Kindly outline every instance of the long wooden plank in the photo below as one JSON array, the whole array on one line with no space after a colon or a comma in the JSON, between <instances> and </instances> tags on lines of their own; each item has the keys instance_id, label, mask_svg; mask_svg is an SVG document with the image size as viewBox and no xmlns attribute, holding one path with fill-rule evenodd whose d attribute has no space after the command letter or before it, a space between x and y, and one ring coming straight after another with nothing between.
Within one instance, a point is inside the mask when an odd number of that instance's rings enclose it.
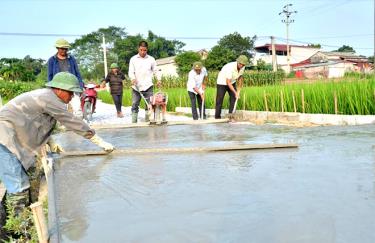
<instances>
[{"instance_id":1,"label":"long wooden plank","mask_svg":"<svg viewBox=\"0 0 375 243\"><path fill-rule=\"evenodd\" d=\"M76 156L84 156L116 154L116 155L121 154L136 154L159 153L178 153L201 152L212 152L227 151L250 150L273 149L298 148L298 144L289 143L291 144L258 144L236 145L227 146L207 147L192 147L182 148L178 147L172 148L150 148L134 149L136 148L128 149L117 149L110 153L101 150L97 151L98 150L86 151L67 151L60 154L61 157Z\"/></svg>"},{"instance_id":2,"label":"long wooden plank","mask_svg":"<svg viewBox=\"0 0 375 243\"><path fill-rule=\"evenodd\" d=\"M106 129L127 128L148 127L158 126L162 126L181 125L191 125L210 124L225 123L229 122L229 119L209 119L205 120L199 120L179 121L168 121L168 123L164 125L149 125L151 124L145 122L125 124L93 124L89 126L95 129Z\"/></svg>"}]
</instances>

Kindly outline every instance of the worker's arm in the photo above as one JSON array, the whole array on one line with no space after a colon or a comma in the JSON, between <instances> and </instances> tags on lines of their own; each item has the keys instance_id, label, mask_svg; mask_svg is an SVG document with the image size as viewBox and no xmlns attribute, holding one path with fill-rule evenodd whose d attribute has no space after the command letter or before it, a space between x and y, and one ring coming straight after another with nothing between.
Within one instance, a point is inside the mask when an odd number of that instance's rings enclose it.
<instances>
[{"instance_id":1,"label":"worker's arm","mask_svg":"<svg viewBox=\"0 0 375 243\"><path fill-rule=\"evenodd\" d=\"M135 69L133 61L133 58L131 58L129 64L129 68L128 75L131 81L132 86L133 85L136 85L137 83L136 77L135 74Z\"/></svg>"},{"instance_id":2,"label":"worker's arm","mask_svg":"<svg viewBox=\"0 0 375 243\"><path fill-rule=\"evenodd\" d=\"M238 96L240 93L241 88L242 90L243 84L243 79L244 81L243 76L240 76L237 80L237 90Z\"/></svg>"},{"instance_id":3,"label":"worker's arm","mask_svg":"<svg viewBox=\"0 0 375 243\"><path fill-rule=\"evenodd\" d=\"M88 126L84 121L76 117L71 113L66 110L66 106L64 103L51 100L53 101L47 103L46 109L46 113L47 113L58 121L69 130L70 130L90 140L107 151L111 151L115 148L111 144L104 142L99 136L95 134L95 131Z\"/></svg>"},{"instance_id":4,"label":"worker's arm","mask_svg":"<svg viewBox=\"0 0 375 243\"><path fill-rule=\"evenodd\" d=\"M228 79L227 77L226 82L230 90L235 94L237 100L239 97L239 92L237 92L231 82L231 79Z\"/></svg>"}]
</instances>

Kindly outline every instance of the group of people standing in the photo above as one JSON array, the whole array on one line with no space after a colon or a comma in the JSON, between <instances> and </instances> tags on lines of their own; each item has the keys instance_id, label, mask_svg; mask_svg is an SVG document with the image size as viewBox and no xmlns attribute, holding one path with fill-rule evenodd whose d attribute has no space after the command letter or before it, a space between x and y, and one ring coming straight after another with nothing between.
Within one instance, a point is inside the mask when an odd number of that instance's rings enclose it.
<instances>
[{"instance_id":1,"label":"group of people standing","mask_svg":"<svg viewBox=\"0 0 375 243\"><path fill-rule=\"evenodd\" d=\"M129 70L128 74L132 85L132 105L131 109L132 115L132 123L136 123L138 119L139 106L142 96L150 104L150 98L153 94L153 77L157 78L157 85L161 87L161 80L158 74L156 62L154 58L147 54L148 49L148 45L146 41L140 41L138 48L138 53L130 59L129 66ZM230 98L229 114L233 112L236 99L240 98L236 83L242 84L243 80L243 75L245 67L248 63L248 58L244 55L240 55L235 62L231 62L223 66L217 78L217 89L215 111L215 119L220 119L222 106L225 95L228 91ZM194 62L191 70L188 75L187 88L188 93L191 103L193 120L198 120L197 104L198 105L199 115L202 119L206 119L204 100L204 93L206 88L206 84L208 80L208 72L201 62ZM121 110L122 102L123 82L125 75L119 71L117 64L113 63L110 72L105 79L102 84L109 83L111 90L111 94L116 107L118 117L124 117ZM145 115L145 120L147 123L150 119L149 114L146 110Z\"/></svg>"},{"instance_id":2,"label":"group of people standing","mask_svg":"<svg viewBox=\"0 0 375 243\"><path fill-rule=\"evenodd\" d=\"M151 56L147 54L148 50L148 43L145 41L141 41L138 46L138 53L130 59L128 75L131 81L132 87L132 105L131 109L132 117L132 123L137 123L140 102L143 97L150 104L150 98L153 94L153 77L157 78L157 85L161 87L161 78L158 74L157 65L155 59ZM244 55L240 55L235 62L231 62L224 65L217 77L217 86L215 109L215 119L220 119L223 101L226 93L228 93L230 98L229 113L233 113L235 102L239 97L238 84L242 85L243 79L243 75L245 67L248 63L248 58ZM192 66L192 70L188 73L187 90L191 103L193 120L197 120L199 117L206 119L204 100L205 96L204 94L208 77L208 72L201 62L195 62ZM51 57L48 62L48 80L50 81L55 74L62 71L66 71L75 75L80 82L81 88L84 85L75 60L73 56L66 53L70 46L67 41L61 39L56 42L57 54ZM104 87L106 83L109 83L111 93L116 109L118 117L123 118L122 109L123 83L125 79L125 74L120 71L119 67L116 63L112 63L110 67L110 71L102 82L101 86ZM145 120L147 123L150 119L149 114L146 110L145 115Z\"/></svg>"}]
</instances>

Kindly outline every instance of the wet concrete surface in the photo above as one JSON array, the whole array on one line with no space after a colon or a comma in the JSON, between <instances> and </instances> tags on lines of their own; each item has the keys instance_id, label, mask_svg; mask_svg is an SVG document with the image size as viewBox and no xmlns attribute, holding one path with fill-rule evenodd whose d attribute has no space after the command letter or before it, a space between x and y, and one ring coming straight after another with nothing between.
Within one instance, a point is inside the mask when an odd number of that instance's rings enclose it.
<instances>
[{"instance_id":1,"label":"wet concrete surface","mask_svg":"<svg viewBox=\"0 0 375 243\"><path fill-rule=\"evenodd\" d=\"M56 165L56 191L58 219L62 242L248 242L323 243L327 242L348 243L356 242L367 243L375 242L375 159L373 147L375 134L375 126L294 128L279 126L253 126L242 124L214 124L216 125L178 126L97 131L101 136L119 148L140 147L172 147L209 146L231 144L297 142L300 149L223 152L188 154L167 154L63 158ZM96 149L95 145L75 135L65 134L57 137L67 150L86 149Z\"/></svg>"}]
</instances>

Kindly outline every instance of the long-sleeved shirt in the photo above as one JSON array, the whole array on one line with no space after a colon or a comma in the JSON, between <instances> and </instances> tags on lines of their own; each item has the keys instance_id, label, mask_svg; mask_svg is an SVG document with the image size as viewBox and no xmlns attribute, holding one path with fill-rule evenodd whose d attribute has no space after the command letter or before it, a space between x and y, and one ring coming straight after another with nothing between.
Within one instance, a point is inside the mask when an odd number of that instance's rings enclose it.
<instances>
[{"instance_id":1,"label":"long-sleeved shirt","mask_svg":"<svg viewBox=\"0 0 375 243\"><path fill-rule=\"evenodd\" d=\"M119 95L123 93L123 80L125 79L125 75L121 72L119 72L116 74L112 72L109 72L107 75L106 79L105 77L105 82L108 83L109 81L111 95L112 94L117 95Z\"/></svg>"},{"instance_id":2,"label":"long-sleeved shirt","mask_svg":"<svg viewBox=\"0 0 375 243\"><path fill-rule=\"evenodd\" d=\"M154 75L159 81L160 79L157 74L157 65L155 59L151 56L147 55L143 58L138 54L137 54L130 59L129 66L129 71L128 73L130 80L136 80L139 91L144 91L150 88L153 84L152 79Z\"/></svg>"},{"instance_id":3,"label":"long-sleeved shirt","mask_svg":"<svg viewBox=\"0 0 375 243\"><path fill-rule=\"evenodd\" d=\"M50 57L47 64L48 64L48 68L47 73L48 71L48 78L47 76L48 81L51 81L53 79L54 75L60 72L61 72L58 58L57 55L57 54L51 57ZM77 63L74 57L70 55L68 55L67 59L69 68L68 72L69 72L76 76L80 83L81 88L83 88L84 84L80 73L78 67Z\"/></svg>"},{"instance_id":4,"label":"long-sleeved shirt","mask_svg":"<svg viewBox=\"0 0 375 243\"><path fill-rule=\"evenodd\" d=\"M206 68L203 67L201 70L200 74L197 74L197 73L194 69L189 72L188 77L187 86L187 90L194 93L195 94L197 94L197 92L193 89L196 88L199 90L201 89L204 78L208 75L207 72Z\"/></svg>"},{"instance_id":5,"label":"long-sleeved shirt","mask_svg":"<svg viewBox=\"0 0 375 243\"><path fill-rule=\"evenodd\" d=\"M222 85L227 85L226 79L230 79L232 84L236 82L239 77L243 75L245 68L246 67L241 68L238 72L237 67L237 62L232 62L225 64L219 73L218 76L217 80L217 84Z\"/></svg>"},{"instance_id":6,"label":"long-sleeved shirt","mask_svg":"<svg viewBox=\"0 0 375 243\"><path fill-rule=\"evenodd\" d=\"M52 132L57 120L68 129L87 138L91 138L95 133L83 120L77 118L71 113L67 111L66 104L55 94L51 88L44 88L25 93L18 96L7 103L0 111L0 143L6 147L22 162L23 166L26 170L35 162L35 156L39 150L48 140Z\"/></svg>"}]
</instances>

